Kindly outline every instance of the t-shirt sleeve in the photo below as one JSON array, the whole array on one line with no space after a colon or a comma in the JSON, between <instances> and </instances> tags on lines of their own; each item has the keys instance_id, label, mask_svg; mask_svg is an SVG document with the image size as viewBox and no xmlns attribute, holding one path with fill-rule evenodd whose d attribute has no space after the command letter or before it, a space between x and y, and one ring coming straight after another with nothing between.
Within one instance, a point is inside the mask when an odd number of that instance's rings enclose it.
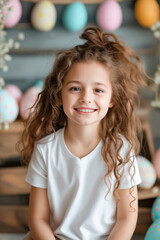
<instances>
[{"instance_id":1,"label":"t-shirt sleeve","mask_svg":"<svg viewBox=\"0 0 160 240\"><path fill-rule=\"evenodd\" d=\"M126 163L124 166L124 171L122 175L122 178L121 179L119 188L122 189L127 189L133 186L137 185L141 183L141 179L138 166L137 160L133 153L134 152L131 152L130 161L131 162Z\"/></svg>"},{"instance_id":2,"label":"t-shirt sleeve","mask_svg":"<svg viewBox=\"0 0 160 240\"><path fill-rule=\"evenodd\" d=\"M130 148L130 145L128 141L123 137L122 136L123 145L122 150L121 148L120 154L124 162L120 166L119 171L122 176L120 181L120 185L119 188L122 189L127 189L133 186L137 185L141 183L141 179L139 171L139 169L137 161L135 154L133 150L131 150L130 154L130 158L128 162L126 164L126 157L127 153Z\"/></svg>"},{"instance_id":3,"label":"t-shirt sleeve","mask_svg":"<svg viewBox=\"0 0 160 240\"><path fill-rule=\"evenodd\" d=\"M39 148L38 144L36 145L35 146L32 155L28 168L27 174L26 176L26 180L30 185L41 188L47 188L47 184L48 180L46 164L42 154Z\"/></svg>"}]
</instances>

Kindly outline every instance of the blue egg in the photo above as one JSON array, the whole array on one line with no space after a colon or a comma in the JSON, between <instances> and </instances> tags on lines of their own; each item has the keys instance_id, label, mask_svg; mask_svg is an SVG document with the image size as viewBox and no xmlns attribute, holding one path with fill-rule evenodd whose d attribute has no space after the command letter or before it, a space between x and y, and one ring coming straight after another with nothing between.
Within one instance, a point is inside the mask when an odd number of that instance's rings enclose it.
<instances>
[{"instance_id":1,"label":"blue egg","mask_svg":"<svg viewBox=\"0 0 160 240\"><path fill-rule=\"evenodd\" d=\"M64 9L64 11L62 15L62 21L65 28L70 31L73 32L79 31L84 28L87 23L88 19L88 15L87 10L84 4L80 2L74 2L70 4Z\"/></svg>"},{"instance_id":2,"label":"blue egg","mask_svg":"<svg viewBox=\"0 0 160 240\"><path fill-rule=\"evenodd\" d=\"M145 235L145 236L144 240L154 240L152 239L157 240L155 239L159 240L160 238L160 219L157 219L157 220L153 222L147 231Z\"/></svg>"},{"instance_id":3,"label":"blue egg","mask_svg":"<svg viewBox=\"0 0 160 240\"><path fill-rule=\"evenodd\" d=\"M10 123L14 121L17 117L19 112L19 108L17 102L13 96L7 91L5 89L1 89L0 92L0 124L5 123Z\"/></svg>"},{"instance_id":4,"label":"blue egg","mask_svg":"<svg viewBox=\"0 0 160 240\"><path fill-rule=\"evenodd\" d=\"M152 220L154 221L158 219L160 219L160 196L159 196L154 200L151 211L152 216Z\"/></svg>"},{"instance_id":5,"label":"blue egg","mask_svg":"<svg viewBox=\"0 0 160 240\"><path fill-rule=\"evenodd\" d=\"M39 80L35 82L34 86L35 86L41 89L42 90L43 90L44 84L44 80Z\"/></svg>"}]
</instances>

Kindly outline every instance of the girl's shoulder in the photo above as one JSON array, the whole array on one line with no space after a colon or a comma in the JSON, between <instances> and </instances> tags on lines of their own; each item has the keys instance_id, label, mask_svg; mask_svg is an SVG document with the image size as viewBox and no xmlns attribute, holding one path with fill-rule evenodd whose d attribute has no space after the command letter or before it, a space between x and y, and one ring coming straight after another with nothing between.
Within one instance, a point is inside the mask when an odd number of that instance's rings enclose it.
<instances>
[{"instance_id":1,"label":"girl's shoulder","mask_svg":"<svg viewBox=\"0 0 160 240\"><path fill-rule=\"evenodd\" d=\"M59 139L62 135L64 129L63 128L58 130L54 133L52 133L42 138L36 142L37 145L41 145L42 143L42 145L50 143L53 143Z\"/></svg>"}]
</instances>

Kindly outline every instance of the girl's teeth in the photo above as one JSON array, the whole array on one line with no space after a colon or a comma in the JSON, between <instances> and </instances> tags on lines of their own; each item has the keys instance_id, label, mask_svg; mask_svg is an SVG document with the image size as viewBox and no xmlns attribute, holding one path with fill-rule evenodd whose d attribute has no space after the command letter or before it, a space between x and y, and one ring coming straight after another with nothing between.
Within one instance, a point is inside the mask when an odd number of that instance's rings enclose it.
<instances>
[{"instance_id":1,"label":"girl's teeth","mask_svg":"<svg viewBox=\"0 0 160 240\"><path fill-rule=\"evenodd\" d=\"M92 110L90 109L77 109L77 111L82 112L94 112L93 108Z\"/></svg>"}]
</instances>

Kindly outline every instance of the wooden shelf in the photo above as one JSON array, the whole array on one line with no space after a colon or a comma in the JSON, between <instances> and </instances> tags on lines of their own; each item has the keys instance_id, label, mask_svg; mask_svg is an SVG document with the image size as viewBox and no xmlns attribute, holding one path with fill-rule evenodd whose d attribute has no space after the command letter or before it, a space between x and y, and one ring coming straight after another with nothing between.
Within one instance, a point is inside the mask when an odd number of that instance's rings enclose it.
<instances>
[{"instance_id":1,"label":"wooden shelf","mask_svg":"<svg viewBox=\"0 0 160 240\"><path fill-rule=\"evenodd\" d=\"M138 190L138 198L139 200L143 200L152 198L156 198L156 197L160 196L160 186L155 186L150 189L142 190Z\"/></svg>"},{"instance_id":2,"label":"wooden shelf","mask_svg":"<svg viewBox=\"0 0 160 240\"><path fill-rule=\"evenodd\" d=\"M75 1L71 0L50 0L52 3L57 4L69 4ZM82 3L87 4L99 4L105 1L103 0L81 0ZM20 0L23 1L27 2L31 2L35 3L41 1L39 0ZM117 2L121 2L125 0L116 0Z\"/></svg>"},{"instance_id":3,"label":"wooden shelf","mask_svg":"<svg viewBox=\"0 0 160 240\"><path fill-rule=\"evenodd\" d=\"M22 132L24 128L24 124L22 120L16 120L16 121L10 124L8 129L6 131L2 126L2 130L1 128L0 133L7 133L5 134L10 133L22 133Z\"/></svg>"}]
</instances>

